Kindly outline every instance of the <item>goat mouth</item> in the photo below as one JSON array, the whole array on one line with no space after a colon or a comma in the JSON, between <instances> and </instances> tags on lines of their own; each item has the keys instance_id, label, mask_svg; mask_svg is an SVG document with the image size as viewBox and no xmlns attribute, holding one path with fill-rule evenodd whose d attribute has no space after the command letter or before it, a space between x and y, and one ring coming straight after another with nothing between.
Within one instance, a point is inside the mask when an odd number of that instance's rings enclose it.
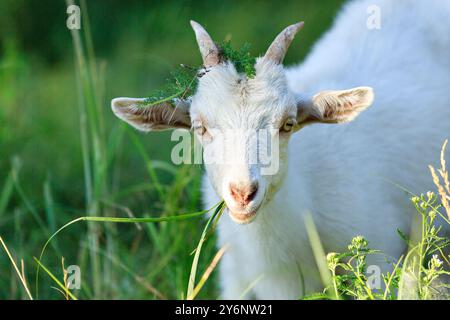
<instances>
[{"instance_id":1,"label":"goat mouth","mask_svg":"<svg viewBox=\"0 0 450 320\"><path fill-rule=\"evenodd\" d=\"M237 213L230 210L228 210L229 214L233 221L239 224L247 224L251 222L256 218L257 210L247 213L243 214L241 213Z\"/></svg>"}]
</instances>

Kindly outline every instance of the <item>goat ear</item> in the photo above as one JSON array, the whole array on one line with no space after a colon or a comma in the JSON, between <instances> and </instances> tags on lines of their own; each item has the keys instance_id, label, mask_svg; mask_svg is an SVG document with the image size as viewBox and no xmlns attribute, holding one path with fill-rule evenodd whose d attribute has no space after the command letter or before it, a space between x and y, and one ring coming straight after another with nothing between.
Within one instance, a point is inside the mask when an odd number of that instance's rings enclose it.
<instances>
[{"instance_id":1,"label":"goat ear","mask_svg":"<svg viewBox=\"0 0 450 320\"><path fill-rule=\"evenodd\" d=\"M190 129L191 125L189 110L190 100L179 100L179 99L169 102L165 102L154 105L146 105L144 98L114 98L111 103L111 107L115 115L139 130L147 132L153 130L164 130L178 128Z\"/></svg>"},{"instance_id":2,"label":"goat ear","mask_svg":"<svg viewBox=\"0 0 450 320\"><path fill-rule=\"evenodd\" d=\"M337 91L322 91L315 95L311 99L305 100L301 100L298 104L297 121L300 126L304 126L311 123L343 123L351 121L356 118L359 113L363 111L372 104L374 97L372 88L368 87L357 87L352 89Z\"/></svg>"}]
</instances>

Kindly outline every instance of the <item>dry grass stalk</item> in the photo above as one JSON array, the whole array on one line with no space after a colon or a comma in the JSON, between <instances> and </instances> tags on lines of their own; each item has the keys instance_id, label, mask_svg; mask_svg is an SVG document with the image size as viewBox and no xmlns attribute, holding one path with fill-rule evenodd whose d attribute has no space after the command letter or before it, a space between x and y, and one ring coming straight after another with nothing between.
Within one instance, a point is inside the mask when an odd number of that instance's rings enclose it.
<instances>
[{"instance_id":1,"label":"dry grass stalk","mask_svg":"<svg viewBox=\"0 0 450 320\"><path fill-rule=\"evenodd\" d=\"M33 298L27 285L27 283L24 276L23 277L24 271L24 267L22 263L22 274L19 270L16 263L13 258L8 248L3 240L1 236L0 237L0 243L3 247L9 258L13 267L17 274L30 300L33 300Z\"/></svg>"},{"instance_id":2,"label":"dry grass stalk","mask_svg":"<svg viewBox=\"0 0 450 320\"><path fill-rule=\"evenodd\" d=\"M61 260L61 264L62 264L64 287L68 290L69 290L68 279L68 273L66 269L65 268L64 261L64 257L62 257ZM69 300L69 295L67 294L67 290L66 292L62 292L64 295L66 300Z\"/></svg>"},{"instance_id":3,"label":"dry grass stalk","mask_svg":"<svg viewBox=\"0 0 450 320\"><path fill-rule=\"evenodd\" d=\"M448 172L446 168L445 153L446 147L448 143L446 139L441 150L441 155L440 160L441 168L437 170L432 166L430 164L429 167L433 180L433 181L437 188L441 199L442 204L446 211L448 217L450 220L450 203L449 205L450 197L450 181ZM437 172L439 173L440 177L438 176ZM442 178L442 183L440 182Z\"/></svg>"}]
</instances>

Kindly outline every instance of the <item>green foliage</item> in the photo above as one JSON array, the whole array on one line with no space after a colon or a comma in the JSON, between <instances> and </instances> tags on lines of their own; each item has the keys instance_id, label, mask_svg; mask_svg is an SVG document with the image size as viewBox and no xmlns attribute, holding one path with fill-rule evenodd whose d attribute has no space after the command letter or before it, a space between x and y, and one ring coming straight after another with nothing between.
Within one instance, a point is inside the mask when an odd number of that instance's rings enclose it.
<instances>
[{"instance_id":1,"label":"green foliage","mask_svg":"<svg viewBox=\"0 0 450 320\"><path fill-rule=\"evenodd\" d=\"M53 280L53 281L65 291L73 300L77 300L64 285L61 285L61 283L41 262L47 247L58 234L69 226L81 221L101 222L124 223L147 223L174 222L186 220L199 217L204 215L215 209L205 226L203 232L196 249L194 258L192 263L188 289L187 293L187 297L196 297L193 293L195 283L195 279L199 262L200 253L204 243L207 239L207 232L215 228L215 226L225 207L223 200L208 210L204 210L192 213L177 215L153 218L146 217L142 218L128 218L106 217L101 217L85 216L72 220L54 232L45 243L41 251L39 258L40 259L34 258L38 265L36 275L36 295L39 291L39 271L41 267ZM215 221L214 225L210 226L212 221Z\"/></svg>"},{"instance_id":2,"label":"green foliage","mask_svg":"<svg viewBox=\"0 0 450 320\"><path fill-rule=\"evenodd\" d=\"M420 239L415 243L409 243L410 249L405 258L402 270L403 275L407 275L410 282L414 283L415 293L414 298L425 299L445 298L450 299L449 290L449 284L442 282L441 279L444 275L450 276L450 273L444 269L444 263L450 267L450 256L447 256L444 250L450 246L450 239L441 235L442 226L435 220L439 215L445 223L450 223L448 219L440 212L444 207L439 203L437 194L429 192L425 195L416 196L412 197L412 203L421 216L421 230ZM400 283L399 297L405 296L409 297L411 290Z\"/></svg>"},{"instance_id":3,"label":"green foliage","mask_svg":"<svg viewBox=\"0 0 450 320\"><path fill-rule=\"evenodd\" d=\"M393 271L380 275L384 283L384 288L374 288L369 284L371 275L367 273L367 267L366 260L368 255L376 254L381 255L381 251L370 249L367 240L361 236L354 237L346 252L340 253L329 253L326 258L328 267L332 276L333 288L325 288L323 295L331 289L337 298L349 298L365 300L430 299L443 298L450 299L448 291L449 285L441 281L443 276L450 275L444 268L444 264L450 265L448 259L443 250L450 245L450 240L440 235L441 227L436 227L435 221L436 216L440 216L449 223L439 210L443 207L437 203L438 196L429 191L427 195L413 196L412 202L421 218L421 233L418 241L414 242L400 232L401 238L408 242L409 248L407 255L399 258L393 266ZM319 293L307 297L307 299L321 297Z\"/></svg>"},{"instance_id":4,"label":"green foliage","mask_svg":"<svg viewBox=\"0 0 450 320\"><path fill-rule=\"evenodd\" d=\"M368 248L368 242L363 236L358 236L352 239L351 243L348 247L348 251L340 254L336 253L329 253L327 256L327 265L332 274L333 288L337 297L347 296L359 299L373 299L374 295L367 284L368 279L367 274L367 268L366 261L367 255L378 253L378 251ZM341 269L342 274L337 273L338 269Z\"/></svg>"},{"instance_id":5,"label":"green foliage","mask_svg":"<svg viewBox=\"0 0 450 320\"><path fill-rule=\"evenodd\" d=\"M194 94L198 85L197 70L187 66L181 65L171 72L171 77L167 80L166 85L161 88L154 91L150 96L146 98L142 105L147 106L169 101L175 98L183 98L188 97Z\"/></svg>"},{"instance_id":6,"label":"green foliage","mask_svg":"<svg viewBox=\"0 0 450 320\"><path fill-rule=\"evenodd\" d=\"M240 73L245 73L248 78L254 77L255 73L255 68L256 58L250 55L250 43L245 43L241 48L237 50L232 47L230 41L225 41L219 45L222 54L224 59L229 61L233 63L236 69Z\"/></svg>"},{"instance_id":7,"label":"green foliage","mask_svg":"<svg viewBox=\"0 0 450 320\"><path fill-rule=\"evenodd\" d=\"M174 70L164 86L156 90L147 97L144 102L139 105L146 107L164 102L170 101L176 98L185 98L194 94L197 88L199 75L202 71L195 68L184 65L181 65ZM225 60L232 62L239 73L245 73L247 77L252 78L255 74L255 68L256 58L251 56L249 50L251 46L247 43L238 50L232 48L230 41L224 41L220 46L220 50Z\"/></svg>"}]
</instances>

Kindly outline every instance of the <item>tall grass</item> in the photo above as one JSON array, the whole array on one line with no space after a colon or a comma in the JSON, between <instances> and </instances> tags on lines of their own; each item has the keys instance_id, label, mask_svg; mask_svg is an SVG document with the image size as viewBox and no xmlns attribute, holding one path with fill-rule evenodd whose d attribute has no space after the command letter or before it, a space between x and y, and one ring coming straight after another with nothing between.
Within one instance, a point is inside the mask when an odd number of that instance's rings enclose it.
<instances>
[{"instance_id":1,"label":"tall grass","mask_svg":"<svg viewBox=\"0 0 450 320\"><path fill-rule=\"evenodd\" d=\"M90 215L72 221L55 232L51 239L64 228L73 223L81 220L101 222L143 223L182 220L205 214L208 210L186 215L166 216L169 212L179 210L177 203L171 197L182 191L190 181L181 175L176 178L171 188L171 192L167 192L166 187L161 184L155 171L155 166L134 134L131 132L131 138L146 164L147 171L153 186L156 190L161 202L165 204L162 217L158 218L145 217L141 218L124 218L107 216L113 212L105 203L111 203L110 179L108 173L115 151L112 147L116 147L123 131L106 138L104 123L104 109L102 105L103 97L99 96L102 85L101 81L102 77L97 66L92 41L89 30L89 21L85 1L81 2L86 31L84 40L78 30L71 30L75 52L75 61L77 77L80 123L80 134L84 167L86 205L86 212ZM105 289L99 274L111 275L111 264L99 254L99 244L102 230L99 224L89 223L88 228L88 245L83 247L89 251L89 256L92 285L92 297L99 298L107 298L103 293ZM194 257L189 284L188 295L192 297L192 292L201 248L211 221L223 210L223 204L218 205L217 209L208 222L201 237ZM104 233L106 240L106 251L111 256L115 256L113 236L114 228L106 226ZM49 270L42 265L40 261L49 241L45 245L40 258L37 262L50 276L54 280L56 279ZM163 241L160 236L156 236L155 229L149 228L156 243ZM51 198L47 187L46 200ZM38 294L38 279L36 285L36 294ZM73 1L68 0L66 4L71 5ZM166 243L159 248L167 248ZM49 199L47 203L51 203Z\"/></svg>"},{"instance_id":2,"label":"tall grass","mask_svg":"<svg viewBox=\"0 0 450 320\"><path fill-rule=\"evenodd\" d=\"M3 239L0 236L0 243L7 254L10 261L18 277L30 300L33 300L33 298L28 287L24 273L25 272L20 272L15 261L10 252Z\"/></svg>"},{"instance_id":3,"label":"tall grass","mask_svg":"<svg viewBox=\"0 0 450 320\"><path fill-rule=\"evenodd\" d=\"M199 284L194 292L195 279L197 271L198 262L203 244L206 240L208 231L210 231L211 222L216 221L219 219L224 209L224 202L222 201L208 210L205 210L193 213L154 218L130 218L108 217L98 217L88 216L75 219L67 223L52 234L44 245L40 254L39 259L34 258L38 265L36 276L36 292L39 292L39 271L41 267L61 288L61 283L41 262L47 247L54 238L62 231L71 225L81 221L123 223L145 223L168 222L175 222L194 218L202 216L214 209L215 210L206 223L197 247L195 250L195 255L192 264L190 277L186 296L192 298L196 296L206 280L204 279ZM69 292L67 286L62 289L74 300L74 296ZM217 265L217 260L224 254L220 254L219 256L216 255L213 266ZM211 266L207 268L206 279L212 271ZM0 239L9 255L9 252L0 237ZM24 282L22 278L20 279Z\"/></svg>"},{"instance_id":4,"label":"tall grass","mask_svg":"<svg viewBox=\"0 0 450 320\"><path fill-rule=\"evenodd\" d=\"M55 185L50 172L42 183L41 201L32 198L27 187L32 180L21 180L21 170L25 166L20 158L12 158L9 171L1 181L0 198L0 234L11 238L4 227L12 223L14 227L14 240L9 248L4 247L10 258L11 264L0 258L0 280L2 287L0 298L59 298L64 285L64 272L59 262L64 255L68 264L78 264L82 272L82 289L71 292L74 297L82 299L127 298L181 298L186 297L188 283L194 279L197 271L207 270L190 296L211 297L218 296L214 279L208 283L204 278L214 277L209 262L215 254L214 237L198 246L204 224L200 218L195 221L181 221L205 215L207 211L197 212L200 205L200 167L187 167L177 168L171 164L156 160L143 143L143 139L118 121L108 128L107 119L111 113L108 99L104 95L106 65L96 57L91 35L86 3L82 1L83 30L71 30L74 53L77 106L79 136L80 148L82 157L84 189L72 184L73 193L81 191L84 196L84 204L71 204L60 199L61 193ZM139 158L134 161L145 169L150 183L141 183L146 180L141 176L138 184L122 185L123 151L131 149ZM58 233L58 227L61 223L85 215L81 220L87 220L87 232L78 225L50 241L48 254L34 261L33 256L38 257L44 240L54 233ZM27 266L21 274L15 271L21 268L15 264L22 256ZM202 258L189 255L195 247L202 248ZM25 280L37 278L38 269L44 270L36 284ZM128 227L103 222L133 222ZM27 233L22 230L24 222L32 232ZM196 212L183 217L179 212ZM194 260L195 272L190 272ZM10 274L2 270L8 270L14 265ZM139 208L139 213L135 214L134 208ZM25 243L34 245L26 247Z\"/></svg>"}]
</instances>

